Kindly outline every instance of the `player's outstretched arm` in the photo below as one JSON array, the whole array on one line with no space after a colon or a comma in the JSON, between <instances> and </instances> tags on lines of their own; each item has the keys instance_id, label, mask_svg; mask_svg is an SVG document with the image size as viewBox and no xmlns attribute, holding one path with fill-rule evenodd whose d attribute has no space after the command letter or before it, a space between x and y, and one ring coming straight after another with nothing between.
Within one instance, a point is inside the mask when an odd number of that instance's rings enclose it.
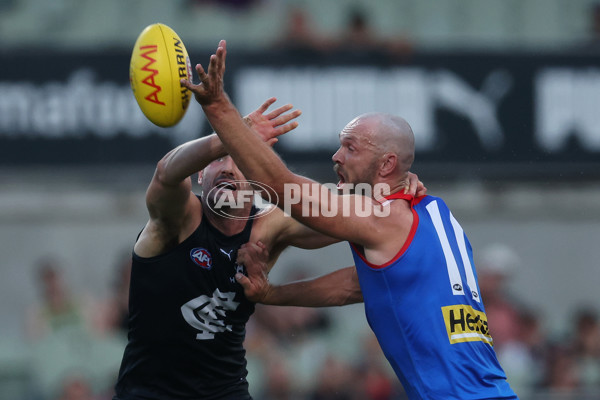
<instances>
[{"instance_id":1,"label":"player's outstretched arm","mask_svg":"<svg viewBox=\"0 0 600 400\"><path fill-rule=\"evenodd\" d=\"M328 274L312 279L298 281L280 285L273 285L269 282L267 272L268 251L262 243L257 243L245 243L238 251L237 263L245 265L248 277L240 273L236 274L236 280L243 286L246 297L251 301L264 304L284 306L316 307L339 306L363 302L355 266L340 269Z\"/></svg>"},{"instance_id":2,"label":"player's outstretched arm","mask_svg":"<svg viewBox=\"0 0 600 400\"><path fill-rule=\"evenodd\" d=\"M147 193L147 201L151 215L160 218L178 218L183 211L182 206L189 198L191 186L190 176L206 167L212 161L227 154L220 140L215 133L206 137L194 140L181 145L171 151L159 161L155 174ZM278 141L277 137L294 129L298 126L296 118L301 114L300 110L292 110L293 106L289 104L280 107L268 113L265 112L277 99L269 98L258 108L244 118L244 123L251 129L257 133L261 140L271 145Z\"/></svg>"},{"instance_id":3,"label":"player's outstretched arm","mask_svg":"<svg viewBox=\"0 0 600 400\"><path fill-rule=\"evenodd\" d=\"M230 100L223 87L223 79L225 70L226 42L221 40L215 54L211 56L207 73L200 63L195 67L200 80L200 84L194 84L188 80L182 79L181 84L193 92L197 101L201 104L209 121L223 142L228 152L233 158L246 177L264 183L277 180L270 175L291 174L282 162L259 137L253 134L252 130L245 124L238 111ZM250 149L260 155L260 160L251 160L248 153ZM262 148L264 145L267 151Z\"/></svg>"},{"instance_id":4,"label":"player's outstretched arm","mask_svg":"<svg viewBox=\"0 0 600 400\"><path fill-rule=\"evenodd\" d=\"M187 80L181 80L182 84L193 92L197 101L201 104L208 119L222 141L227 151L247 178L263 183L274 191L278 198L286 201L291 207L287 210L292 216L311 228L329 236L357 243L369 248L379 246L381 234L387 234L388 227L381 224L381 218L386 212L379 203L366 196L340 196L309 179L292 173L275 153L246 126L238 112L223 89L223 76L225 71L226 43L221 40L215 54L211 56L207 72L199 63L196 69L201 82L196 85ZM305 203L314 204L316 210L349 210L350 216L339 213L326 217L319 214L306 213ZM368 216L352 214L357 209L371 210ZM292 202L290 198L299 194L302 201Z\"/></svg>"},{"instance_id":5,"label":"player's outstretched arm","mask_svg":"<svg viewBox=\"0 0 600 400\"><path fill-rule=\"evenodd\" d=\"M158 254L165 250L165 243L171 243L182 230L186 223L196 226L202 213L201 208L197 206L198 199L191 191L192 185L190 176L203 169L212 161L227 154L220 140L216 134L211 135L185 143L172 150L159 161L155 173L146 193L146 203L150 216L150 220L136 244L136 252L140 255L148 257ZM268 113L266 111L277 99L269 98L254 111L244 118L244 123L260 137L262 141L272 145L276 142L278 137L296 128L299 124L294 120L302 113L288 104L280 107Z\"/></svg>"}]
</instances>

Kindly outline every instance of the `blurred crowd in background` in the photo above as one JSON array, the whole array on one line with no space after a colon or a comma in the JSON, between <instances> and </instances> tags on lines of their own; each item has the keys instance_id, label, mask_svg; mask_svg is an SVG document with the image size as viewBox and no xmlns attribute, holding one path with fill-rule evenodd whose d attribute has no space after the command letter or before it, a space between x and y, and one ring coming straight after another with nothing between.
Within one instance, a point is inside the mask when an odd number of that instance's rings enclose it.
<instances>
[{"instance_id":1,"label":"blurred crowd in background","mask_svg":"<svg viewBox=\"0 0 600 400\"><path fill-rule=\"evenodd\" d=\"M122 351L126 343L130 255L126 251L113 267L114 272L110 298L89 298L84 287L71 287L58 258L51 255L40 260L36 266L34 279L38 290L38 301L29 308L24 332L27 347L21 361L27 364L28 372L22 375L22 385L29 389L13 400L111 400ZM387 363L373 334L367 328L352 332L337 323L336 315L343 309L258 306L247 328L246 344L251 391L257 400L405 400L403 389ZM508 291L510 279L522 267L520 259L514 250L503 244L491 244L480 251L476 264L481 290L496 351L511 384L522 399L595 399L600 391L600 321L597 308L591 307L572 310L572 323L562 335L554 337L545 330L543 315ZM288 280L305 279L301 267L287 265ZM354 319L365 320L362 305L351 306ZM342 350L345 343L352 345L359 343L359 348ZM359 334L359 341L348 340L351 336Z\"/></svg>"},{"instance_id":2,"label":"blurred crowd in background","mask_svg":"<svg viewBox=\"0 0 600 400\"><path fill-rule=\"evenodd\" d=\"M0 0L0 41L4 50L29 48L88 49L128 47L143 27L154 22L161 22L174 27L189 49L213 47L223 38L229 39L231 48L272 49L276 46L306 47L326 51L338 46L353 49L371 49L375 46L389 46L391 50L404 52L413 48L448 50L527 48L560 50L566 47L597 46L597 37L590 38L598 23L596 0L447 0L442 2L435 0L180 0L166 2L158 0L99 1L87 0Z\"/></svg>"},{"instance_id":3,"label":"blurred crowd in background","mask_svg":"<svg viewBox=\"0 0 600 400\"><path fill-rule=\"evenodd\" d=\"M600 4L590 1L558 0L486 1L426 2L433 16L452 9L452 4L479 9L508 10L496 15L500 19L533 22L525 18L537 15L535 9L547 11L552 18L538 21L541 33L522 23L523 38L516 37L514 25L478 21L475 14L463 28L473 30L470 36L459 24L449 25L424 18L403 22L403 26L389 35L375 19L385 7L370 8L373 3L408 7L414 16L426 13L411 1L344 1L342 10L334 2L326 1L330 10L339 10L330 28L322 22L328 17L312 13L318 1L232 0L181 0L166 13L152 15L141 1L112 2L0 0L0 41L5 49L31 45L43 46L51 42L68 47L85 47L87 43L107 47L132 43L141 28L161 16L167 24L185 14L186 19L172 24L190 46L217 44L212 36L223 32L210 32L209 15L218 23L236 24L249 31L243 46L254 39L256 47L274 47L295 52L349 51L367 54L372 48L385 49L394 59L401 60L425 45L443 46L451 42L486 44L478 39L488 36L491 44L517 43L550 45L557 42L566 50L600 51ZM126 248L110 268L114 270L108 298L94 298L84 286L72 286L65 275L60 254L47 254L35 265L33 277L38 297L26 312L26 324L22 331L24 348L4 349L2 354L20 353L19 357L4 356L1 368L3 399L18 400L106 400L111 398L126 338L127 305L130 261L130 248ZM336 316L342 309L279 308L259 305L247 328L250 390L257 400L388 400L405 398L401 387L385 360L374 337L367 328L352 332L353 325L342 325ZM475 249L477 271L496 352L516 392L524 399L600 399L600 302L571 310L572 320L566 330L558 336L545 329L549 316L508 291L510 280L522 266L516 250L501 244L491 244L483 249ZM359 347L341 351L348 335L362 335ZM281 267L290 272L289 279L302 279L302 269L290 265ZM194 17L209 25L200 39L194 29ZM350 306L353 316L364 327L363 306ZM461 9L453 11L453 21L464 21L462 13ZM87 20L95 20L95 29L84 29ZM254 18L270 6L269 17ZM393 27L394 13L383 20ZM434 41L452 31L448 41ZM158 3L172 3L151 1L147 8L159 7ZM97 14L103 10L112 13L108 17ZM512 6L527 14L510 12ZM38 21L38 25L22 23L29 20ZM418 24L420 31L411 31L410 27ZM579 5L561 10L567 3ZM136 10L136 16L122 10ZM144 19L144 24L128 23ZM46 29L46 38L38 37ZM483 33L477 35L477 25Z\"/></svg>"}]
</instances>

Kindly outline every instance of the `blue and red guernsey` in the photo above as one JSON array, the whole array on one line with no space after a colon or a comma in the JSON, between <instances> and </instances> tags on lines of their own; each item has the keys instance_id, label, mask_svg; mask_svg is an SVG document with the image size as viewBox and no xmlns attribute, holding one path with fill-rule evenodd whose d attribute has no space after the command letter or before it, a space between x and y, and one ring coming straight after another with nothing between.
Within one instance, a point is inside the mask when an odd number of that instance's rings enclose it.
<instances>
[{"instance_id":1,"label":"blue and red guernsey","mask_svg":"<svg viewBox=\"0 0 600 400\"><path fill-rule=\"evenodd\" d=\"M410 201L413 215L413 223L408 239L394 258L383 265L373 265L367 261L360 246L351 243L352 251L363 295L367 320L376 335L385 355L402 383L410 399L517 399L496 357L477 281L471 246L463 230L442 199L430 195L413 199L401 193L386 197L390 200Z\"/></svg>"}]
</instances>

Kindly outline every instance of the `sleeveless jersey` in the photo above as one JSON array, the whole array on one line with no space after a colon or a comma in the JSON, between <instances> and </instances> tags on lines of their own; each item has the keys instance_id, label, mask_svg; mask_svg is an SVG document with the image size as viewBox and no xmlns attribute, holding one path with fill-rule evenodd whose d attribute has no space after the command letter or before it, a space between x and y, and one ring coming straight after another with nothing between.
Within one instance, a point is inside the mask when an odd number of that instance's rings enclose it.
<instances>
[{"instance_id":1,"label":"sleeveless jersey","mask_svg":"<svg viewBox=\"0 0 600 400\"><path fill-rule=\"evenodd\" d=\"M403 198L411 201L413 223L407 240L396 256L385 264L377 266L368 262L361 247L351 243L352 251L364 300L365 310L368 322L375 334L385 355L402 383L410 399L454 399L458 400L479 399L518 399L509 385L496 356L477 282L471 246L461 227L441 198L429 196L414 199L402 194L388 196L389 200Z\"/></svg>"},{"instance_id":2,"label":"sleeveless jersey","mask_svg":"<svg viewBox=\"0 0 600 400\"><path fill-rule=\"evenodd\" d=\"M141 399L203 399L249 399L244 343L246 323L254 310L254 304L247 300L240 285L234 279L235 272L246 272L235 262L238 248L249 240L253 219L249 220L242 232L233 236L226 236L210 224L205 215L196 231L176 247L164 254L150 258L142 258L133 253L129 307L129 333L116 387L116 400Z\"/></svg>"}]
</instances>

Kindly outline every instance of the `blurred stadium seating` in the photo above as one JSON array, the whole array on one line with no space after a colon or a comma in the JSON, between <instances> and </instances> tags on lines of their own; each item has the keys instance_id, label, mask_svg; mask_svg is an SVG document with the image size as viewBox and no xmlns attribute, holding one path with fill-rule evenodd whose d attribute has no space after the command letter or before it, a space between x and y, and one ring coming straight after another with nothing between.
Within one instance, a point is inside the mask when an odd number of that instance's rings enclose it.
<instances>
[{"instance_id":1,"label":"blurred stadium seating","mask_svg":"<svg viewBox=\"0 0 600 400\"><path fill-rule=\"evenodd\" d=\"M490 48L505 49L542 48L561 48L585 39L589 28L590 0L450 0L441 2L436 0L268 0L254 1L242 10L219 6L219 1L178 0L166 2L158 0L99 1L87 0L3 0L0 9L0 42L4 49L32 46L73 47L82 49L122 46L129 47L132 38L151 22L158 21L177 27L177 31L189 46L212 46L225 36L233 45L256 49L266 49L287 22L288 6L298 6L308 11L318 32L329 35L335 35L344 29L348 12L352 7L360 6L379 35L386 37L408 34L419 47L438 49L457 48Z\"/></svg>"},{"instance_id":2,"label":"blurred stadium seating","mask_svg":"<svg viewBox=\"0 0 600 400\"><path fill-rule=\"evenodd\" d=\"M77 329L51 335L41 342L26 336L27 311L42 302L36 280L36 264L42 257L59 256L71 291L104 305L109 298L122 252L128 252L146 219L144 192L157 158L168 148L207 129L198 111L177 131L160 132L137 121L125 143L138 151L125 148L125 156L139 155L139 161L125 164L112 142L126 137L115 130L106 141L91 134L114 126L103 120L90 132L68 132L67 139L55 141L60 131L42 137L8 128L47 121L34 116L36 112L52 114L53 108L27 111L27 119L17 120L3 111L13 110L10 95L22 89L29 108L37 91L50 94L60 80L66 93L80 85L79 102L93 89L120 99L128 93L126 63L111 64L111 60L124 60L141 29L152 22L162 22L174 28L185 42L193 62L203 62L221 38L228 39L232 71L240 71L248 59L268 70L271 54L279 73L303 77L302 71L278 67L312 59L320 68L332 61L319 59L319 52L300 55L275 49L286 28L291 7L305 10L314 34L325 43L340 45L352 10L361 10L381 46L400 46L398 51L419 55L419 59L380 58L377 68L407 67L415 82L456 82L440 72L445 67L474 82L507 85L503 74L487 74L501 67L504 71L527 70L511 82L534 93L533 87L544 78L560 77L558 98L570 104L569 110L591 110L573 131L588 123L588 147L569 142L552 163L541 163L550 150L537 148L529 138L526 152L508 145L503 154L512 154L519 162L494 163L494 154L479 147L462 149L479 163L432 162L430 153L414 166L432 194L444 196L465 228L476 252L492 243L503 242L520 256L506 285L507 299L514 300L522 314L519 326L541 328L505 349L507 374L524 400L600 399L600 350L580 348L575 339L584 330L598 336L600 264L600 125L596 85L600 80L600 47L593 31L593 0L262 0L231 2L212 0L0 0L0 96L0 148L4 158L0 163L0 335L0 398L14 400L54 400L73 369L86 376L97 400L107 400L124 341L121 333ZM265 356L261 346L274 346L297 381L289 382L292 398L309 398L318 385L318 373L328 355L355 368L365 368L369 334L361 305L323 311L329 320L328 328L300 333L271 343L252 343L249 351L251 387L257 399L268 399L269 379L275 379L268 367L283 361ZM304 274L318 274L353 263L346 245L315 251L287 250L273 272L272 281L286 281L301 264ZM321 181L332 180L329 148L310 148L290 160L291 167ZM526 114L524 103L540 100L508 97L502 108L507 137L533 136L539 121L511 124ZM73 77L45 67L64 55L63 64L78 72L78 55L114 70L109 77L94 77L85 71ZM464 121L437 111L431 118L453 132L440 131L456 140ZM252 80L236 84L240 103L254 105ZM343 69L347 60L365 67L365 57L343 53L333 64ZM588 325L575 323L579 311L590 308L595 316ZM570 89L577 85L590 89L589 99ZM553 375L549 364L562 366L562 380ZM548 109L559 119L563 103ZM60 154L61 148L78 149L76 155ZM319 121L306 116L304 122L319 126ZM90 373L85 363L94 363L99 367ZM13 65L10 60L27 60L27 65ZM548 63L555 75L542 73ZM314 153L308 162L302 162L307 153ZM33 163L30 150L40 161Z\"/></svg>"}]
</instances>

